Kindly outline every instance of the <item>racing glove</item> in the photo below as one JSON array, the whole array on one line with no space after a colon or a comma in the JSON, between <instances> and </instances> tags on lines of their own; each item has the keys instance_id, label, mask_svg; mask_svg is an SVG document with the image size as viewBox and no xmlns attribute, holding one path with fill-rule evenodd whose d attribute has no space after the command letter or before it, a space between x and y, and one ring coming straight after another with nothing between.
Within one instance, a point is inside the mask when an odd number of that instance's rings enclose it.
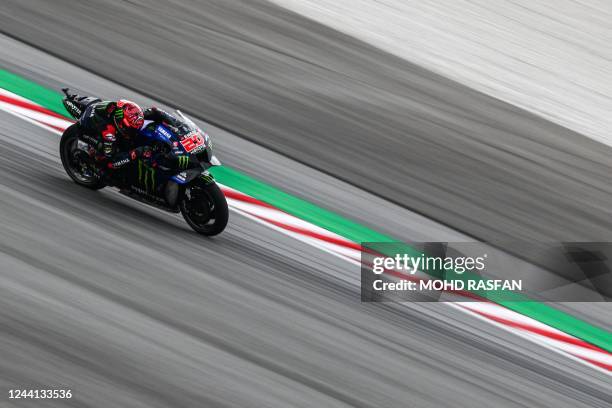
<instances>
[{"instance_id":1,"label":"racing glove","mask_svg":"<svg viewBox=\"0 0 612 408\"><path fill-rule=\"evenodd\" d=\"M133 161L139 159L143 159L150 160L152 156L152 150L149 146L145 146L143 147L139 147L134 149L129 152L130 158Z\"/></svg>"}]
</instances>

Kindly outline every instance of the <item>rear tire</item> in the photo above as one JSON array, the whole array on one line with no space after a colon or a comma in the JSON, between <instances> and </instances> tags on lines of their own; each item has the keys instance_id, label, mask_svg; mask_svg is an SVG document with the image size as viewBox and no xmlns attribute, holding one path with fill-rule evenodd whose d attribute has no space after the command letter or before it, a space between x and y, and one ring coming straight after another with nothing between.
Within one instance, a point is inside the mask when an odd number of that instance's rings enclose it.
<instances>
[{"instance_id":1,"label":"rear tire","mask_svg":"<svg viewBox=\"0 0 612 408\"><path fill-rule=\"evenodd\" d=\"M90 159L86 152L77 149L78 137L80 131L77 124L73 124L66 129L62 135L60 142L60 156L62 164L66 172L76 184L93 190L97 190L106 187L104 183L93 171L91 176L84 173L84 167L91 167Z\"/></svg>"},{"instance_id":2,"label":"rear tire","mask_svg":"<svg viewBox=\"0 0 612 408\"><path fill-rule=\"evenodd\" d=\"M212 236L219 234L224 230L228 222L229 214L227 202L223 193L216 183L205 184L197 182L186 188L184 199L180 203L180 210L185 220L193 230L203 235Z\"/></svg>"}]
</instances>

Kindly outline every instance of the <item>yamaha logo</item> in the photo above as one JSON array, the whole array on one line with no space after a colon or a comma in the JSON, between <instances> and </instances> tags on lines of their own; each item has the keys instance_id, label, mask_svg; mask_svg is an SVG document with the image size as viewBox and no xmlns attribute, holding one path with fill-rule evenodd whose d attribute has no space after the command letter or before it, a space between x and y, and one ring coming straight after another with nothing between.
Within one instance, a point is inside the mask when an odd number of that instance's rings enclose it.
<instances>
[{"instance_id":1,"label":"yamaha logo","mask_svg":"<svg viewBox=\"0 0 612 408\"><path fill-rule=\"evenodd\" d=\"M124 159L122 160L121 160L112 164L116 167L129 163L131 161L128 159Z\"/></svg>"},{"instance_id":2,"label":"yamaha logo","mask_svg":"<svg viewBox=\"0 0 612 408\"><path fill-rule=\"evenodd\" d=\"M157 129L157 131L165 137L169 139L172 138L172 134L169 133L164 127L160 126L158 126Z\"/></svg>"},{"instance_id":3,"label":"yamaha logo","mask_svg":"<svg viewBox=\"0 0 612 408\"><path fill-rule=\"evenodd\" d=\"M69 108L71 110L76 114L80 116L81 114L81 110L72 102L67 100L65 103Z\"/></svg>"}]
</instances>

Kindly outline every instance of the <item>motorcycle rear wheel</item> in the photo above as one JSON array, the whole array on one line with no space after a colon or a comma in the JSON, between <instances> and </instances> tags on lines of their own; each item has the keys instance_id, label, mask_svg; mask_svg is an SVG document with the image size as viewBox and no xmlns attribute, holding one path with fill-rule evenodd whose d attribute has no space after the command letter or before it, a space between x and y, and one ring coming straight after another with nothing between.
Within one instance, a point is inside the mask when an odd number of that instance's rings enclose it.
<instances>
[{"instance_id":1,"label":"motorcycle rear wheel","mask_svg":"<svg viewBox=\"0 0 612 408\"><path fill-rule=\"evenodd\" d=\"M60 156L62 164L66 172L76 184L93 190L97 190L105 187L105 183L97 176L92 167L91 159L87 153L77 148L78 138L79 132L78 125L74 124L66 129L62 135L60 142Z\"/></svg>"}]
</instances>

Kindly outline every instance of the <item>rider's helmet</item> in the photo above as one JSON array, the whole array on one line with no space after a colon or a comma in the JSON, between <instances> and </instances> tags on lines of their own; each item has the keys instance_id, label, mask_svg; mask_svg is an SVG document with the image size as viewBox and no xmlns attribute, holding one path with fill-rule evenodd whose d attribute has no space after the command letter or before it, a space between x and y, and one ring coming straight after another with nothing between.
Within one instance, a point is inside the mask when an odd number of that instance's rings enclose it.
<instances>
[{"instance_id":1,"label":"rider's helmet","mask_svg":"<svg viewBox=\"0 0 612 408\"><path fill-rule=\"evenodd\" d=\"M122 99L116 102L116 108L113 114L115 125L119 132L120 132L126 136L136 130L140 129L144 122L144 114L142 109L135 103L127 100Z\"/></svg>"}]
</instances>

